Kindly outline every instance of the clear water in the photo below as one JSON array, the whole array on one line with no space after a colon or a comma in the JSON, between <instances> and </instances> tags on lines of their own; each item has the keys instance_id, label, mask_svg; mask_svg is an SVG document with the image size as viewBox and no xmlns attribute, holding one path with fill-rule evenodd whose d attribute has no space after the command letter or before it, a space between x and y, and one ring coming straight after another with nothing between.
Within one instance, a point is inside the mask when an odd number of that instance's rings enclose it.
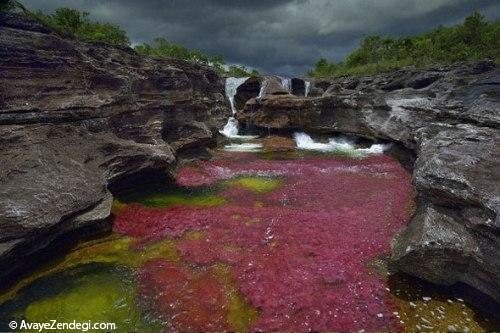
<instances>
[{"instance_id":1,"label":"clear water","mask_svg":"<svg viewBox=\"0 0 500 333\"><path fill-rule=\"evenodd\" d=\"M55 260L0 294L0 323L4 325L13 319L34 321L59 320L116 322L119 331L159 332L242 331L441 331L450 330L480 332L498 328L497 323L483 317L458 295L423 284L406 276L388 275L385 262L390 249L390 241L406 224L414 206L410 174L390 157L378 154L338 156L321 152L313 154L298 151L249 153L218 151L214 160L189 163L178 170L175 184L146 184L118 197L113 206L114 228L112 235L77 245L71 252Z\"/></svg>"}]
</instances>

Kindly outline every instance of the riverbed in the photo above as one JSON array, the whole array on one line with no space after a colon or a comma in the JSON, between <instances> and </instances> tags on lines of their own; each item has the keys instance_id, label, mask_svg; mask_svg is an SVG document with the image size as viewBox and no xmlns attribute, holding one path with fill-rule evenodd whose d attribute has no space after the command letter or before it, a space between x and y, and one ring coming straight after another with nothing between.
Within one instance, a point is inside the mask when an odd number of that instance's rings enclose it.
<instances>
[{"instance_id":1,"label":"riverbed","mask_svg":"<svg viewBox=\"0 0 500 333\"><path fill-rule=\"evenodd\" d=\"M476 332L490 329L494 323L479 314L458 295L419 282L401 274L391 274L386 264L391 241L408 223L415 206L410 172L392 157L379 153L286 151L282 152L255 150L242 152L218 149L211 160L191 162L178 168L172 181L145 183L116 195L113 207L113 230L111 234L79 244L69 252L23 279L0 295L0 323L7 323L11 320L41 322L56 318L59 322L82 321L117 323L118 331L158 332L243 331L449 331Z\"/></svg>"}]
</instances>

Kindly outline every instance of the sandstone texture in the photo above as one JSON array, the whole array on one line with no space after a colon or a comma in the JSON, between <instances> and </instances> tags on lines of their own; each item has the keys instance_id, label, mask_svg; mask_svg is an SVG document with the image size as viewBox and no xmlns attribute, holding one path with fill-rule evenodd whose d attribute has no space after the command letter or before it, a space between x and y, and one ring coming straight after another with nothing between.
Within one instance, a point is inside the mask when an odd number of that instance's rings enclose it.
<instances>
[{"instance_id":1,"label":"sandstone texture","mask_svg":"<svg viewBox=\"0 0 500 333\"><path fill-rule=\"evenodd\" d=\"M214 143L213 133L224 124L231 113L224 92L223 81L210 69L188 62L172 59L155 59L137 55L132 49L84 43L59 34L20 14L0 12L0 261L0 279L16 271L34 254L50 245L53 241L70 233L78 233L93 225L102 224L110 214L112 198L109 187L136 175L170 171L183 155L203 150Z\"/></svg>"}]
</instances>

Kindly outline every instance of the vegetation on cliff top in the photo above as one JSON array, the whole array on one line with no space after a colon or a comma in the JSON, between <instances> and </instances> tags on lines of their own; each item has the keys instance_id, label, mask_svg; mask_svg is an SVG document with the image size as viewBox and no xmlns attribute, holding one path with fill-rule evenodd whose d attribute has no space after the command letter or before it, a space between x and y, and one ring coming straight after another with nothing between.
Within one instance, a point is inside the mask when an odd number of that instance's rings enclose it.
<instances>
[{"instance_id":1,"label":"vegetation on cliff top","mask_svg":"<svg viewBox=\"0 0 500 333\"><path fill-rule=\"evenodd\" d=\"M47 25L58 31L68 33L82 40L90 42L102 42L119 46L128 46L130 41L125 31L122 30L119 26L107 23L102 23L91 21L87 12L81 12L77 10L68 8L60 8L50 15L44 14L42 11L30 12L30 15Z\"/></svg>"},{"instance_id":2,"label":"vegetation on cliff top","mask_svg":"<svg viewBox=\"0 0 500 333\"><path fill-rule=\"evenodd\" d=\"M351 75L373 74L396 69L406 66L424 67L435 64L448 64L461 61L472 61L489 58L500 62L500 21L489 21L477 11L465 18L464 23L449 27L440 26L429 32L414 36L408 36L397 39L389 37L383 37L375 35L366 37L358 48L346 57L345 61L337 63L322 59L316 62L314 69L308 73L312 77L331 77Z\"/></svg>"},{"instance_id":3,"label":"vegetation on cliff top","mask_svg":"<svg viewBox=\"0 0 500 333\"><path fill-rule=\"evenodd\" d=\"M162 57L169 57L183 59L192 61L213 67L219 74L235 77L258 76L259 72L255 70L249 71L245 66L237 65L225 66L224 58L220 55L210 56L204 54L196 50L191 50L181 45L175 44L170 42L164 38L160 37L154 39L152 43L145 43L135 46L134 50L140 54Z\"/></svg>"},{"instance_id":4,"label":"vegetation on cliff top","mask_svg":"<svg viewBox=\"0 0 500 333\"><path fill-rule=\"evenodd\" d=\"M117 25L92 21L89 17L89 13L65 7L59 8L52 14L46 14L39 10L35 12L25 9L21 4L14 0L0 0L0 11L10 11L20 8L28 15L59 32L72 35L81 40L89 42L100 42L118 46L130 46L130 40L126 32ZM138 54L152 56L173 58L187 60L211 67L221 75L238 77L255 76L259 75L258 71L254 70L250 71L246 67L239 65L234 65L226 66L223 57L219 55L212 56L206 55L199 51L189 49L181 45L172 43L162 37L158 37L151 43L145 43L135 46L134 49Z\"/></svg>"}]
</instances>

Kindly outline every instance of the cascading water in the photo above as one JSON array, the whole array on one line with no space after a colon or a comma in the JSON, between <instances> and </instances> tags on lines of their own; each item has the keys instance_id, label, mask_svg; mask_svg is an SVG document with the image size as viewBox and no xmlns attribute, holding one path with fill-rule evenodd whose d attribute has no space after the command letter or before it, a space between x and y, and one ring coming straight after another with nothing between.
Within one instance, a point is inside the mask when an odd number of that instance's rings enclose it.
<instances>
[{"instance_id":1,"label":"cascading water","mask_svg":"<svg viewBox=\"0 0 500 333\"><path fill-rule=\"evenodd\" d=\"M236 94L238 87L246 81L248 77L237 78L235 77L228 77L225 82L225 92L229 100L231 109L233 115L237 112L234 102L234 98ZM228 118L228 121L222 130L218 131L228 138L245 140L246 139L253 139L257 136L246 136L238 135L239 128L238 123L234 116Z\"/></svg>"},{"instance_id":2,"label":"cascading water","mask_svg":"<svg viewBox=\"0 0 500 333\"><path fill-rule=\"evenodd\" d=\"M280 83L283 89L287 91L288 93L292 93L292 86L291 79L278 76L279 77L275 77L280 80ZM267 87L269 83L268 79L264 79L261 84L259 93L256 99L260 99L264 98L267 92Z\"/></svg>"},{"instance_id":3,"label":"cascading water","mask_svg":"<svg viewBox=\"0 0 500 333\"><path fill-rule=\"evenodd\" d=\"M292 88L291 79L289 78L281 78L281 84L283 88L284 89L288 92L290 93L292 92Z\"/></svg>"},{"instance_id":4,"label":"cascading water","mask_svg":"<svg viewBox=\"0 0 500 333\"><path fill-rule=\"evenodd\" d=\"M305 91L304 96L307 97L309 95L311 87L311 82L309 81L305 81Z\"/></svg>"},{"instance_id":5,"label":"cascading water","mask_svg":"<svg viewBox=\"0 0 500 333\"><path fill-rule=\"evenodd\" d=\"M266 92L266 89L268 84L268 80L266 79L264 79L261 83L259 94L258 93L257 99L261 99L265 96Z\"/></svg>"},{"instance_id":6,"label":"cascading water","mask_svg":"<svg viewBox=\"0 0 500 333\"><path fill-rule=\"evenodd\" d=\"M238 124L237 120L233 117L229 117L228 121L224 127L220 132L222 134L229 138L233 138L237 136L238 136Z\"/></svg>"},{"instance_id":7,"label":"cascading water","mask_svg":"<svg viewBox=\"0 0 500 333\"><path fill-rule=\"evenodd\" d=\"M351 155L357 155L361 156L375 154L381 154L388 148L387 145L381 144L374 144L367 148L356 148L355 144L345 139L341 138L334 138L330 139L328 143L315 142L308 134L304 133L294 133L294 138L296 142L297 148L303 150L311 150L325 152L340 152L347 153Z\"/></svg>"},{"instance_id":8,"label":"cascading water","mask_svg":"<svg viewBox=\"0 0 500 333\"><path fill-rule=\"evenodd\" d=\"M225 85L225 92L230 102L231 109L233 114L235 114L237 110L234 104L234 98L237 92L237 88L242 84L249 78L247 77L228 77L230 78L226 78Z\"/></svg>"},{"instance_id":9,"label":"cascading water","mask_svg":"<svg viewBox=\"0 0 500 333\"><path fill-rule=\"evenodd\" d=\"M229 118L226 124L223 129L219 132L223 135L230 139L249 140L257 138L259 136L247 136L238 134L239 130L238 122L233 115L237 112L234 102L234 98L237 92L237 88L242 84L248 79L247 77L241 78L230 77L226 79L225 86L225 92L229 100L233 116ZM255 144L238 144L232 143L225 146L225 149L229 151L258 151L261 147L261 145Z\"/></svg>"}]
</instances>

